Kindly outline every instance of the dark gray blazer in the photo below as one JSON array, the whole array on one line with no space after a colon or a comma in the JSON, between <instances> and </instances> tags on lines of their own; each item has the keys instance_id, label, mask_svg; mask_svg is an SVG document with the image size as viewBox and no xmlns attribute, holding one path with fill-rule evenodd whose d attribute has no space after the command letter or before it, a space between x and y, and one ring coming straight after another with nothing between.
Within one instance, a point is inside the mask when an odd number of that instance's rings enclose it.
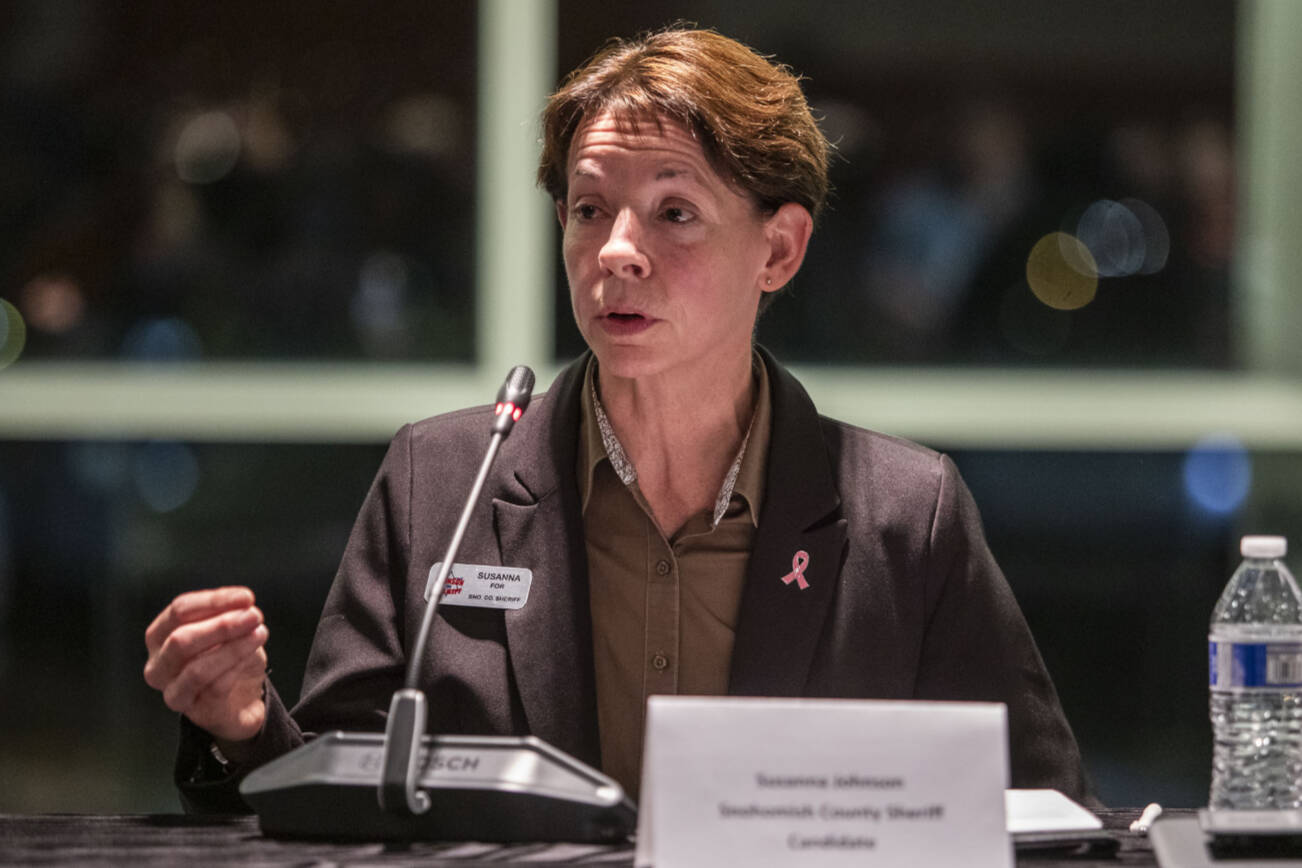
<instances>
[{"instance_id":1,"label":"dark gray blazer","mask_svg":"<svg viewBox=\"0 0 1302 868\"><path fill-rule=\"evenodd\" d=\"M805 390L766 352L772 387L773 424L763 509L743 591L728 692L739 695L998 701L1008 705L1012 786L1056 788L1077 799L1087 796L1079 750L1023 616L984 539L977 508L951 460L924 447L820 417ZM576 475L576 453L585 355L562 372L549 392L538 397L503 445L466 534L457 562L527 567L534 572L528 603L517 611L444 607L432 631L422 683L430 702L430 732L535 735L588 763L600 767L587 569ZM301 700L290 716L269 684L267 721L248 769L302 743L306 734L336 729L382 731L391 695L402 683L407 651L418 632L430 566L442 557L489 439L491 409L480 407L408 424L396 435L358 518L320 620L305 674ZM213 774L202 732L184 723L177 781L188 809L242 810L235 786L239 776ZM808 553L807 589L782 582L798 550Z\"/></svg>"}]
</instances>

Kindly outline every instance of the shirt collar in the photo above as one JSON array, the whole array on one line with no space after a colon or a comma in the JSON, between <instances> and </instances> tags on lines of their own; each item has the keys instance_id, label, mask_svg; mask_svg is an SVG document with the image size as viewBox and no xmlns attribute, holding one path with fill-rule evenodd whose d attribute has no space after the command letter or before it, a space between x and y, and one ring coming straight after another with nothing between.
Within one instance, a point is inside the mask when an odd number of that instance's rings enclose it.
<instances>
[{"instance_id":1,"label":"shirt collar","mask_svg":"<svg viewBox=\"0 0 1302 868\"><path fill-rule=\"evenodd\" d=\"M716 527L725 515L734 493L746 502L752 523L758 526L766 463L771 416L768 373L759 354L752 354L752 371L757 383L757 401L751 420L738 452L723 481L713 509L712 527ZM637 471L618 439L600 401L596 386L597 362L595 356L589 360L584 377L581 428L580 485L581 509L586 510L597 465L603 460L608 460L622 483L627 486L637 481Z\"/></svg>"}]
</instances>

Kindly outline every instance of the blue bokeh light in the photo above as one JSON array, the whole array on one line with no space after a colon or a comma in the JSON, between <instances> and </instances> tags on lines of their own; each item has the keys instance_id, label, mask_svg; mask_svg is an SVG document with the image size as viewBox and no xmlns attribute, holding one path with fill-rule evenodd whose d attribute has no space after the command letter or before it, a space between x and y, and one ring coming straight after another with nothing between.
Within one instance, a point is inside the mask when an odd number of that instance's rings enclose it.
<instances>
[{"instance_id":1,"label":"blue bokeh light","mask_svg":"<svg viewBox=\"0 0 1302 868\"><path fill-rule=\"evenodd\" d=\"M186 444L167 441L154 441L139 446L134 452L132 459L132 477L137 493L150 509L159 513L171 512L185 505L197 490L200 474L199 465L193 449Z\"/></svg>"},{"instance_id":2,"label":"blue bokeh light","mask_svg":"<svg viewBox=\"0 0 1302 868\"><path fill-rule=\"evenodd\" d=\"M194 328L184 320L176 317L146 319L137 323L129 330L123 341L121 355L127 359L151 362L188 361L200 358L203 354L202 342Z\"/></svg>"},{"instance_id":3,"label":"blue bokeh light","mask_svg":"<svg viewBox=\"0 0 1302 868\"><path fill-rule=\"evenodd\" d=\"M1252 477L1252 462L1248 451L1238 439L1228 435L1213 435L1199 440L1185 456L1182 469L1185 495L1201 511L1217 516L1227 516L1236 512L1242 505L1251 487Z\"/></svg>"}]
</instances>

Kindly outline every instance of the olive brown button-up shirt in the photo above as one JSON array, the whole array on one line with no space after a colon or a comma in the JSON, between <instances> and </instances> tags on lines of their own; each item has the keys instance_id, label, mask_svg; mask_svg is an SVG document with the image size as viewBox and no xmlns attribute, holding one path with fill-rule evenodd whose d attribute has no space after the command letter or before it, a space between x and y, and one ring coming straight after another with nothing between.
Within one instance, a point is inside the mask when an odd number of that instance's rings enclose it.
<instances>
[{"instance_id":1,"label":"olive brown button-up shirt","mask_svg":"<svg viewBox=\"0 0 1302 868\"><path fill-rule=\"evenodd\" d=\"M622 784L633 799L638 798L647 697L656 694L722 695L726 690L743 582L761 509L771 424L768 374L758 354L753 367L758 396L749 429L720 490L713 511L692 516L678 531L666 537L638 486L636 472L610 426L597 393L597 362L590 361L585 377L577 468L590 581L598 719L603 770Z\"/></svg>"}]
</instances>

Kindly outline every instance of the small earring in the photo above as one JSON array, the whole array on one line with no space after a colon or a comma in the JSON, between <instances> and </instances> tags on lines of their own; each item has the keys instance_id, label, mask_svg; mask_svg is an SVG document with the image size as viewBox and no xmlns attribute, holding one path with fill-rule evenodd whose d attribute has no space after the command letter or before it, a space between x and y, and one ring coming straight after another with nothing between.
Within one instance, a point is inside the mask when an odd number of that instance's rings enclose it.
<instances>
[{"instance_id":1,"label":"small earring","mask_svg":"<svg viewBox=\"0 0 1302 868\"><path fill-rule=\"evenodd\" d=\"M772 279L773 278L770 277L766 278L766 285L772 286Z\"/></svg>"}]
</instances>

